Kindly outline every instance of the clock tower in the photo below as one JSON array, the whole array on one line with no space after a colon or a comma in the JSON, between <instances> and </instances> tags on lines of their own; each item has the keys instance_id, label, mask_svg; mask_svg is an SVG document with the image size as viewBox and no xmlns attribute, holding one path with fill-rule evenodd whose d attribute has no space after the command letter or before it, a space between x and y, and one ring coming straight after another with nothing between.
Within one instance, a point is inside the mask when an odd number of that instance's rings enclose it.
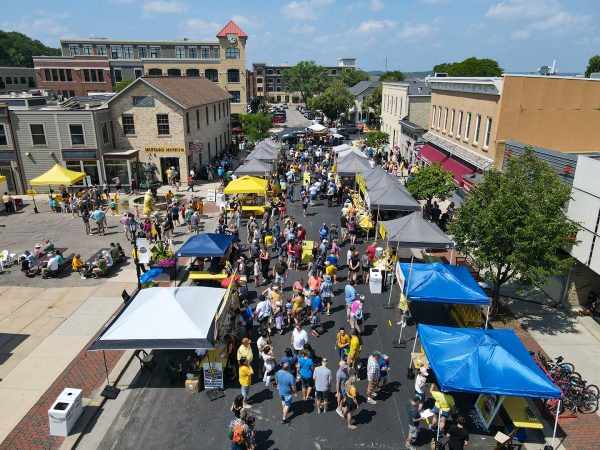
<instances>
[{"instance_id":1,"label":"clock tower","mask_svg":"<svg viewBox=\"0 0 600 450\"><path fill-rule=\"evenodd\" d=\"M231 110L233 114L242 114L247 112L247 103L248 99L245 54L245 47L248 36L234 21L229 21L217 34L221 50L220 55L219 80L219 84L232 94Z\"/></svg>"}]
</instances>

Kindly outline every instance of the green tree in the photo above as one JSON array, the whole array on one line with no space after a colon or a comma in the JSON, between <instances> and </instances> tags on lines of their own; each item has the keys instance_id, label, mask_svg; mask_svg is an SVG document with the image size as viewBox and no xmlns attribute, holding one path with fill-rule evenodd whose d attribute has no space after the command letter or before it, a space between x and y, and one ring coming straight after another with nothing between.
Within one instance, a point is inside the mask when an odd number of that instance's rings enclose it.
<instances>
[{"instance_id":1,"label":"green tree","mask_svg":"<svg viewBox=\"0 0 600 450\"><path fill-rule=\"evenodd\" d=\"M305 103L312 97L323 92L329 83L329 75L327 70L324 66L318 65L313 61L300 61L296 66L283 69L282 76L286 85L286 89L291 92L300 92L302 98Z\"/></svg>"},{"instance_id":2,"label":"green tree","mask_svg":"<svg viewBox=\"0 0 600 450\"><path fill-rule=\"evenodd\" d=\"M132 83L134 81L131 79L123 79L123 80L119 82L113 87L113 91L115 92L119 92L124 89Z\"/></svg>"},{"instance_id":3,"label":"green tree","mask_svg":"<svg viewBox=\"0 0 600 450\"><path fill-rule=\"evenodd\" d=\"M308 106L310 109L321 110L328 117L333 120L338 119L341 113L346 113L354 103L354 97L348 90L341 80L335 79L325 90L322 94L308 99Z\"/></svg>"},{"instance_id":4,"label":"green tree","mask_svg":"<svg viewBox=\"0 0 600 450\"><path fill-rule=\"evenodd\" d=\"M397 70L396 71L392 71L384 72L378 79L382 82L397 82L404 81L406 78L404 74L401 71Z\"/></svg>"},{"instance_id":5,"label":"green tree","mask_svg":"<svg viewBox=\"0 0 600 450\"><path fill-rule=\"evenodd\" d=\"M342 81L347 87L351 87L362 81L365 81L369 79L369 74L362 70L356 69L358 70L348 70L343 72L337 76L337 79Z\"/></svg>"},{"instance_id":6,"label":"green tree","mask_svg":"<svg viewBox=\"0 0 600 450\"><path fill-rule=\"evenodd\" d=\"M389 134L381 131L372 131L367 133L366 132L365 140L366 144L371 147L378 148L389 142Z\"/></svg>"},{"instance_id":7,"label":"green tree","mask_svg":"<svg viewBox=\"0 0 600 450\"><path fill-rule=\"evenodd\" d=\"M443 169L439 163L423 166L406 184L406 186L410 193L417 197L427 200L430 205L435 197L440 200L444 200L455 191L456 187L454 183L454 174Z\"/></svg>"},{"instance_id":8,"label":"green tree","mask_svg":"<svg viewBox=\"0 0 600 450\"><path fill-rule=\"evenodd\" d=\"M241 115L242 129L245 136L250 142L256 142L269 136L269 130L272 125L272 115L266 114L262 112L255 113Z\"/></svg>"},{"instance_id":9,"label":"green tree","mask_svg":"<svg viewBox=\"0 0 600 450\"><path fill-rule=\"evenodd\" d=\"M595 55L590 58L588 65L585 72L585 77L588 78L590 77L591 73L598 72L600 72L600 55Z\"/></svg>"},{"instance_id":10,"label":"green tree","mask_svg":"<svg viewBox=\"0 0 600 450\"><path fill-rule=\"evenodd\" d=\"M445 63L434 65L433 72L442 73L448 73L448 76L457 77L474 77L501 76L503 73L503 69L499 67L497 61L485 58L481 59L474 57L470 57L461 62Z\"/></svg>"},{"instance_id":11,"label":"green tree","mask_svg":"<svg viewBox=\"0 0 600 450\"><path fill-rule=\"evenodd\" d=\"M457 210L456 219L450 224L449 229L460 253L472 255L477 269L486 269L494 282L492 312L496 309L501 285L514 278L523 282L538 283L551 276L561 274L573 261L561 256L557 250L576 244L571 237L577 233L578 225L567 219L564 208L570 198L570 187L562 182L551 166L537 158L529 146L522 156L509 158L505 172L494 170L487 172L480 184L468 197L464 205Z\"/></svg>"},{"instance_id":12,"label":"green tree","mask_svg":"<svg viewBox=\"0 0 600 450\"><path fill-rule=\"evenodd\" d=\"M46 46L38 40L33 40L24 34L17 32L7 32L0 30L0 66L23 67L33 67L32 56L57 56L61 54L61 49L51 48Z\"/></svg>"},{"instance_id":13,"label":"green tree","mask_svg":"<svg viewBox=\"0 0 600 450\"><path fill-rule=\"evenodd\" d=\"M362 109L371 108L374 112L374 116L378 119L381 115L382 91L382 85L380 84L374 88L369 96L363 100L362 105Z\"/></svg>"}]
</instances>

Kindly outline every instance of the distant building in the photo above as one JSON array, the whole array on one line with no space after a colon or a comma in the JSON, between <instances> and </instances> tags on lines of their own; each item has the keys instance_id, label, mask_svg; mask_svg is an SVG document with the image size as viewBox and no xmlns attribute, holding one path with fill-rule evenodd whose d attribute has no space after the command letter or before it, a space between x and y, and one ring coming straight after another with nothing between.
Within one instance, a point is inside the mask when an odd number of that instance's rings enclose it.
<instances>
[{"instance_id":1,"label":"distant building","mask_svg":"<svg viewBox=\"0 0 600 450\"><path fill-rule=\"evenodd\" d=\"M7 94L11 92L21 92L36 88L35 69L27 67L0 67L0 94Z\"/></svg>"},{"instance_id":2,"label":"distant building","mask_svg":"<svg viewBox=\"0 0 600 450\"><path fill-rule=\"evenodd\" d=\"M163 41L131 40L112 40L104 38L76 39L64 39L60 40L63 56L74 57L81 56L102 56L107 58L113 85L125 79L133 79L144 76L204 77L216 83L232 95L232 113L239 114L246 112L247 106L246 70L245 51L248 36L235 22L231 21L218 32L214 41L169 40Z\"/></svg>"},{"instance_id":3,"label":"distant building","mask_svg":"<svg viewBox=\"0 0 600 450\"><path fill-rule=\"evenodd\" d=\"M270 103L289 103L296 104L302 102L301 96L299 92L291 92L287 91L285 81L283 78L283 71L287 68L294 67L287 65L272 65L262 62L257 62L253 64L252 75L248 75L254 80L251 96L260 96L265 97ZM330 76L334 77L343 72L355 69L356 58L338 58L338 66L327 66L326 68Z\"/></svg>"},{"instance_id":4,"label":"distant building","mask_svg":"<svg viewBox=\"0 0 600 450\"><path fill-rule=\"evenodd\" d=\"M350 88L349 89L350 93L354 96L354 106L350 112L350 120L357 122L362 121L367 122L369 118L369 111L362 108L362 104L365 99L371 96L371 94L376 87L381 84L379 81L369 80L365 80L358 83Z\"/></svg>"}]
</instances>

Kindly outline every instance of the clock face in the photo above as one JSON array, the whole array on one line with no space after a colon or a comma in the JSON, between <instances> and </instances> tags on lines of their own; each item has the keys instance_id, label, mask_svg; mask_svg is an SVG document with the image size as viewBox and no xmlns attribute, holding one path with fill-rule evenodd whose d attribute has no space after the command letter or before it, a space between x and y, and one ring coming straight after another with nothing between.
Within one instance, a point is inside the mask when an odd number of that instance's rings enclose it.
<instances>
[{"instance_id":1,"label":"clock face","mask_svg":"<svg viewBox=\"0 0 600 450\"><path fill-rule=\"evenodd\" d=\"M237 40L237 36L234 34L229 34L227 37L228 42L232 44L234 44Z\"/></svg>"}]
</instances>

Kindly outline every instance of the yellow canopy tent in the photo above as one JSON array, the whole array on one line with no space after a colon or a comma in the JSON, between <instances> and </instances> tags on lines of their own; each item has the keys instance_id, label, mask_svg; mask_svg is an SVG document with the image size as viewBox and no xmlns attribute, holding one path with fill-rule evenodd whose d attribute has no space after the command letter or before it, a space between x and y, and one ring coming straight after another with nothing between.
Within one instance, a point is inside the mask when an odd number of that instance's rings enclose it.
<instances>
[{"instance_id":1,"label":"yellow canopy tent","mask_svg":"<svg viewBox=\"0 0 600 450\"><path fill-rule=\"evenodd\" d=\"M255 177L249 176L244 176L230 182L224 190L224 193L228 195L237 194L253 194L266 195L268 185L267 180Z\"/></svg>"},{"instance_id":2,"label":"yellow canopy tent","mask_svg":"<svg viewBox=\"0 0 600 450\"><path fill-rule=\"evenodd\" d=\"M31 180L30 181L30 185L72 185L82 180L87 175L83 172L72 171L63 167L58 164L54 164L56 165L43 174Z\"/></svg>"}]
</instances>

